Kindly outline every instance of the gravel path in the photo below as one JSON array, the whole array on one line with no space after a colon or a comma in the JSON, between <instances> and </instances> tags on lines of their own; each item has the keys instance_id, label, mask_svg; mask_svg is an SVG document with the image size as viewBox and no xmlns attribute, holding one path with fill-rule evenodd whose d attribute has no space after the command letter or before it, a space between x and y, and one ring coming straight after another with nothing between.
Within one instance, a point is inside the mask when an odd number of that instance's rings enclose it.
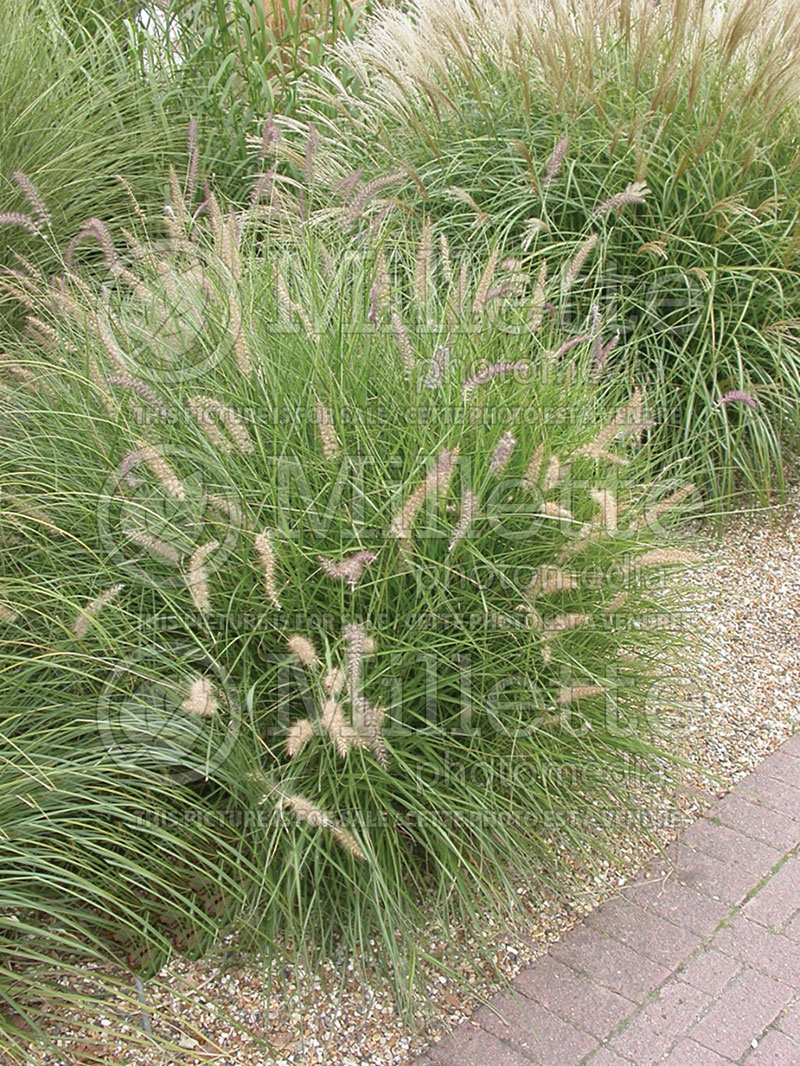
<instances>
[{"instance_id":1,"label":"gravel path","mask_svg":"<svg viewBox=\"0 0 800 1066\"><path fill-rule=\"evenodd\" d=\"M309 1066L324 1063L328 1066L407 1066L436 1038L467 1017L499 984L488 963L477 963L465 976L467 987L441 975L430 975L428 1002L419 1006L417 1031L411 1033L378 981L367 983L352 969L344 974L332 965L310 980L288 966L282 972L282 987L266 1000L256 967L244 961L238 969L229 951L214 958L195 963L176 958L162 974L162 985L148 988L148 1008L156 1026L186 1048L181 1058L152 1051L125 1051L117 1018L106 1019L108 1036L102 1061L142 1066L213 1063L223 1066ZM686 590L684 609L694 622L700 621L706 641L688 698L691 709L689 724L676 733L675 742L695 766L719 775L713 791L722 794L800 726L800 486L794 486L782 507L734 518L720 543L709 545ZM607 898L653 856L653 846L622 844L619 864L607 863L588 878L584 870L571 895L556 899L519 891L528 935L514 939L499 929L491 930L493 963L504 978L513 978L588 911ZM681 825L696 818L711 799L707 777L694 774L695 798L649 795L658 841L666 846ZM219 1015L220 1006L248 1032L272 1040L273 1056ZM181 1032L165 1022L170 1015L181 1019ZM434 952L445 947L431 930ZM41 1064L59 1061L49 1056Z\"/></svg>"}]
</instances>

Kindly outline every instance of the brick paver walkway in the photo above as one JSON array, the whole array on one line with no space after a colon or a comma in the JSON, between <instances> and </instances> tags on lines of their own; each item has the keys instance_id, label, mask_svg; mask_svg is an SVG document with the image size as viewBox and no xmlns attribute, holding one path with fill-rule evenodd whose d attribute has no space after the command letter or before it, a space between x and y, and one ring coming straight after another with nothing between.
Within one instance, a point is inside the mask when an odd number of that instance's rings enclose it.
<instances>
[{"instance_id":1,"label":"brick paver walkway","mask_svg":"<svg viewBox=\"0 0 800 1066\"><path fill-rule=\"evenodd\" d=\"M418 1060L418 1066L725 1066L800 1066L800 734L795 735L694 824L618 896L594 911L515 980L513 992L499 995Z\"/></svg>"}]
</instances>

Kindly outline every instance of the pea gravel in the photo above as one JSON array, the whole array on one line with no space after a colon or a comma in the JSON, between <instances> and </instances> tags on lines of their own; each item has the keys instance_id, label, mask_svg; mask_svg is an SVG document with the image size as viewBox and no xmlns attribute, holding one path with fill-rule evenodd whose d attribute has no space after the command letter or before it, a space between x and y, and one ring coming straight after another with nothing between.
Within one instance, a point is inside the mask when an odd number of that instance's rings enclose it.
<instances>
[{"instance_id":1,"label":"pea gravel","mask_svg":"<svg viewBox=\"0 0 800 1066\"><path fill-rule=\"evenodd\" d=\"M480 962L477 946L460 930L450 931L465 951L451 955L441 930L432 927L427 933L430 948L459 968L461 981L430 970L426 997L416 1004L414 1030L402 1018L382 980L330 962L314 977L285 962L277 962L278 980L270 997L264 994L263 968L225 944L214 957L197 962L177 957L142 990L138 1013L127 1003L94 1020L97 1034L74 1043L78 1019L65 1016L52 1024L64 1056L42 1055L35 1061L43 1066L65 1063L116 1062L139 1066L213 1063L219 1066L361 1066L406 1066L432 1041L469 1015L478 1003L540 954L587 912L608 896L652 856L655 847L632 834L618 841L619 861L588 870L576 864L574 889L558 899L521 886L518 891L526 934L512 936L487 922L491 959ZM682 615L705 635L688 685L676 677L686 709L673 717L672 743L701 772L689 776L694 789L680 795L643 787L642 797L659 845L673 839L681 825L695 819L712 797L753 768L800 725L800 488L793 486L783 505L734 517L718 544L705 529L702 561L684 585ZM178 1050L163 1053L148 1045L147 1029L172 1039ZM132 1049L129 1039L134 1036L145 1044ZM478 961L468 966L465 960L474 952Z\"/></svg>"}]
</instances>

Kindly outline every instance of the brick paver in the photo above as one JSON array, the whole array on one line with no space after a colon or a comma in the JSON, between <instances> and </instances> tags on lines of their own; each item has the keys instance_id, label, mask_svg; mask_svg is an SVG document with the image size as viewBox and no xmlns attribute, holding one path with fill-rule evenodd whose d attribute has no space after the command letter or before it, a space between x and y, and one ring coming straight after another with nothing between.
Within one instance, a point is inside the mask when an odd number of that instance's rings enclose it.
<instances>
[{"instance_id":1,"label":"brick paver","mask_svg":"<svg viewBox=\"0 0 800 1066\"><path fill-rule=\"evenodd\" d=\"M500 994L447 1037L428 1049L418 1066L800 1066L800 732L693 824L612 900L592 912L516 979L512 993Z\"/></svg>"},{"instance_id":2,"label":"brick paver","mask_svg":"<svg viewBox=\"0 0 800 1066\"><path fill-rule=\"evenodd\" d=\"M753 1052L744 1059L746 1066L795 1066L800 1060L800 1045L778 1031L773 1030L768 1033Z\"/></svg>"}]
</instances>

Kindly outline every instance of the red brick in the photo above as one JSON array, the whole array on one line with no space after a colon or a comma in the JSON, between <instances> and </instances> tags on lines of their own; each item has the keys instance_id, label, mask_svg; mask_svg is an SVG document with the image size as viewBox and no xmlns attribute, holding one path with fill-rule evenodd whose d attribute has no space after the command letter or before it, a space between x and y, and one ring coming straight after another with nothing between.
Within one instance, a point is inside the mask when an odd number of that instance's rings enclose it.
<instances>
[{"instance_id":1,"label":"red brick","mask_svg":"<svg viewBox=\"0 0 800 1066\"><path fill-rule=\"evenodd\" d=\"M800 820L800 789L766 774L752 773L735 789L735 793L758 800L787 816Z\"/></svg>"},{"instance_id":2,"label":"red brick","mask_svg":"<svg viewBox=\"0 0 800 1066\"><path fill-rule=\"evenodd\" d=\"M720 952L706 948L689 961L688 965L677 973L678 978L712 995L717 995L742 968L739 962Z\"/></svg>"},{"instance_id":3,"label":"red brick","mask_svg":"<svg viewBox=\"0 0 800 1066\"><path fill-rule=\"evenodd\" d=\"M681 836L681 843L697 849L722 861L735 863L758 877L762 876L774 867L786 853L737 832L725 825L717 824L705 818L701 818L688 828Z\"/></svg>"},{"instance_id":4,"label":"red brick","mask_svg":"<svg viewBox=\"0 0 800 1066\"><path fill-rule=\"evenodd\" d=\"M730 912L729 906L700 893L679 882L675 874L660 875L663 867L650 869L654 876L649 880L638 880L622 889L622 895L630 901L702 936L708 936Z\"/></svg>"},{"instance_id":5,"label":"red brick","mask_svg":"<svg viewBox=\"0 0 800 1066\"><path fill-rule=\"evenodd\" d=\"M629 1060L620 1057L606 1048L601 1048L586 1061L586 1066L632 1066Z\"/></svg>"},{"instance_id":6,"label":"red brick","mask_svg":"<svg viewBox=\"0 0 800 1066\"><path fill-rule=\"evenodd\" d=\"M622 1033L611 1042L611 1047L632 1060L639 1066L653 1066L669 1051L679 1037L683 1036L712 1000L708 995L686 983L672 981L667 984L656 999L650 1001L639 1013Z\"/></svg>"},{"instance_id":7,"label":"red brick","mask_svg":"<svg viewBox=\"0 0 800 1066\"><path fill-rule=\"evenodd\" d=\"M796 757L800 757L800 731L797 731L786 741L781 745L779 750L785 753L792 755Z\"/></svg>"},{"instance_id":8,"label":"red brick","mask_svg":"<svg viewBox=\"0 0 800 1066\"><path fill-rule=\"evenodd\" d=\"M795 941L800 941L800 914L794 916L791 920L782 930L783 935L784 935Z\"/></svg>"},{"instance_id":9,"label":"red brick","mask_svg":"<svg viewBox=\"0 0 800 1066\"><path fill-rule=\"evenodd\" d=\"M800 843L800 823L787 814L775 810L754 796L750 797L738 792L732 792L716 803L709 813L709 817L717 818L724 824L742 834L779 848L784 851L790 850Z\"/></svg>"},{"instance_id":10,"label":"red brick","mask_svg":"<svg viewBox=\"0 0 800 1066\"><path fill-rule=\"evenodd\" d=\"M738 914L729 925L720 930L711 941L712 947L768 975L791 985L800 984L800 950L797 943L778 933L774 933Z\"/></svg>"},{"instance_id":11,"label":"red brick","mask_svg":"<svg viewBox=\"0 0 800 1066\"><path fill-rule=\"evenodd\" d=\"M672 845L667 850L667 858L675 864L677 880L704 894L733 906L739 905L758 881L757 877L736 864L722 861L703 852L679 845Z\"/></svg>"},{"instance_id":12,"label":"red brick","mask_svg":"<svg viewBox=\"0 0 800 1066\"><path fill-rule=\"evenodd\" d=\"M699 938L685 929L668 921L651 911L643 909L625 900L615 899L592 912L586 920L586 925L599 927L624 944L646 957L670 969L674 968L682 960L692 953L699 944Z\"/></svg>"},{"instance_id":13,"label":"red brick","mask_svg":"<svg viewBox=\"0 0 800 1066\"><path fill-rule=\"evenodd\" d=\"M596 1038L573 1027L537 1003L522 996L512 994L495 997L489 1006L480 1008L474 1017L484 1030L521 1052L533 1063L550 1066L557 1061L562 1066L577 1066L587 1054L598 1046ZM495 1063L487 1057L486 1063Z\"/></svg>"},{"instance_id":14,"label":"red brick","mask_svg":"<svg viewBox=\"0 0 800 1066\"><path fill-rule=\"evenodd\" d=\"M779 927L788 922L800 907L800 859L788 859L758 892L745 905L742 912L747 918L765 926Z\"/></svg>"},{"instance_id":15,"label":"red brick","mask_svg":"<svg viewBox=\"0 0 800 1066\"><path fill-rule=\"evenodd\" d=\"M796 758L782 751L778 750L764 760L755 772L755 776L769 776L777 779L796 788L800 788L800 758Z\"/></svg>"},{"instance_id":16,"label":"red brick","mask_svg":"<svg viewBox=\"0 0 800 1066\"><path fill-rule=\"evenodd\" d=\"M800 1040L800 999L798 999L779 1016L777 1024L780 1029L787 1034L797 1040Z\"/></svg>"},{"instance_id":17,"label":"red brick","mask_svg":"<svg viewBox=\"0 0 800 1066\"><path fill-rule=\"evenodd\" d=\"M747 1066L795 1066L800 1060L800 1045L782 1033L772 1030L760 1041L756 1049L747 1059Z\"/></svg>"},{"instance_id":18,"label":"red brick","mask_svg":"<svg viewBox=\"0 0 800 1066\"><path fill-rule=\"evenodd\" d=\"M487 1032L467 1022L458 1027L453 1033L428 1049L427 1054L437 1066L515 1066L531 1066L530 1060L511 1048L500 1042Z\"/></svg>"},{"instance_id":19,"label":"red brick","mask_svg":"<svg viewBox=\"0 0 800 1066\"><path fill-rule=\"evenodd\" d=\"M585 1030L600 1039L604 1039L621 1021L635 1010L636 1004L595 983L588 978L550 956L545 956L520 974L513 984L517 990L578 1028Z\"/></svg>"},{"instance_id":20,"label":"red brick","mask_svg":"<svg viewBox=\"0 0 800 1066\"><path fill-rule=\"evenodd\" d=\"M718 1001L698 1024L689 1033L690 1038L719 1054L734 1060L739 1059L749 1047L754 1035L760 1034L773 1021L780 1010L792 996L792 990L769 977L749 969L732 980Z\"/></svg>"},{"instance_id":21,"label":"red brick","mask_svg":"<svg viewBox=\"0 0 800 1066\"><path fill-rule=\"evenodd\" d=\"M682 1040L660 1066L731 1066L731 1060L723 1057L691 1040Z\"/></svg>"},{"instance_id":22,"label":"red brick","mask_svg":"<svg viewBox=\"0 0 800 1066\"><path fill-rule=\"evenodd\" d=\"M598 983L634 1002L641 1003L650 991L662 983L669 975L669 971L636 953L618 941L606 936L600 930L577 926L567 935L564 940L551 946L549 953L554 957L591 977Z\"/></svg>"}]
</instances>

